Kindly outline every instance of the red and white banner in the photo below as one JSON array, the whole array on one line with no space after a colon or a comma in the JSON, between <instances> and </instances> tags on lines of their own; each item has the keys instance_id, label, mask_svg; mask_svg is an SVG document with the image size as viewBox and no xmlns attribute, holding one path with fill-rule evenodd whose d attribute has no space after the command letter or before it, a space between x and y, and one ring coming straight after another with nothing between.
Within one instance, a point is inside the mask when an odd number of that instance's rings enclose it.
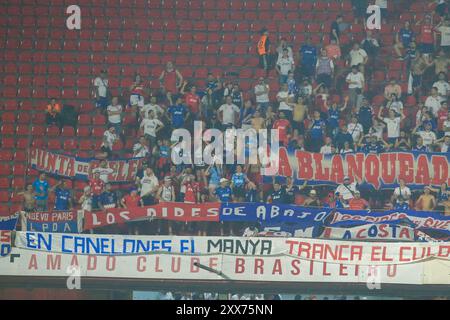
<instances>
[{"instance_id":1,"label":"red and white banner","mask_svg":"<svg viewBox=\"0 0 450 320\"><path fill-rule=\"evenodd\" d=\"M185 203L167 202L163 202L156 205L144 207L138 207L130 209L119 208L107 209L105 211L93 212L84 212L84 230L90 230L99 227L150 218L155 218L186 222L205 221L212 221L219 222L220 203L191 204Z\"/></svg>"},{"instance_id":2,"label":"red and white banner","mask_svg":"<svg viewBox=\"0 0 450 320\"><path fill-rule=\"evenodd\" d=\"M34 169L59 176L84 180L89 180L92 170L98 167L100 162L93 158L83 158L51 152L33 147L30 152L29 163ZM142 163L142 158L131 158L127 159L107 160L107 167L113 171L108 177L110 182L127 182L134 181L138 169Z\"/></svg>"}]
</instances>

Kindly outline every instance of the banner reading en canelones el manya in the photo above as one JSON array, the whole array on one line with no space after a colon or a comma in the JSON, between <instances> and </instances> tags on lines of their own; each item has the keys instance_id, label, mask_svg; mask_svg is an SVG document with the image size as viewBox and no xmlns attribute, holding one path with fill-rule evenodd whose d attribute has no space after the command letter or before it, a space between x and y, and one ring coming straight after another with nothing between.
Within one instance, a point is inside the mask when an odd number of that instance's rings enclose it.
<instances>
[{"instance_id":1,"label":"banner reading en canelones el manya","mask_svg":"<svg viewBox=\"0 0 450 320\"><path fill-rule=\"evenodd\" d=\"M415 189L431 184L436 186L450 182L449 167L450 157L448 153L399 152L389 152L377 154L354 153L325 155L320 153L314 153L297 150L289 153L285 147L280 147L278 151L279 159L278 170L269 173L263 168L261 173L264 177L264 182L271 183L273 176L293 177L296 184L302 184L306 179L310 185L333 185L342 183L345 175L350 176L354 181L358 181L378 189L398 187L398 180L403 179L410 188Z\"/></svg>"},{"instance_id":2,"label":"banner reading en canelones el manya","mask_svg":"<svg viewBox=\"0 0 450 320\"><path fill-rule=\"evenodd\" d=\"M72 178L83 180L89 180L91 171L99 166L100 161L93 158L86 158L76 157L48 151L36 148L31 148L30 152L29 163L34 169L63 177ZM113 170L113 171L109 176L109 182L125 182L134 181L138 168L142 165L143 158L130 158L126 159L107 160L107 167Z\"/></svg>"}]
</instances>

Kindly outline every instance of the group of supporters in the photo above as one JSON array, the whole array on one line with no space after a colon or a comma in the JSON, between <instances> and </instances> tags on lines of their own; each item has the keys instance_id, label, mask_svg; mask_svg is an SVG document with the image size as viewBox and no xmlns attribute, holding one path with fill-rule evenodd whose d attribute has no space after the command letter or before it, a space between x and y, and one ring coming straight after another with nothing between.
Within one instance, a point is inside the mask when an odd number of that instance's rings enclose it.
<instances>
[{"instance_id":1,"label":"group of supporters","mask_svg":"<svg viewBox=\"0 0 450 320\"><path fill-rule=\"evenodd\" d=\"M152 90L140 73L136 75L129 87L127 95L117 96L113 94L118 88L110 88L106 69L94 81L97 110L108 118L100 151L96 155L97 159L110 159L120 155L112 148L120 139L124 144L132 138L135 143L131 151L134 157L144 157L144 163L132 184L116 186L109 183L108 176L112 171L103 160L100 166L91 172L92 177L81 196L75 199L69 183L64 182L50 186L43 173L23 192L25 211L48 210L48 195L55 194L54 210L66 210L76 206L89 211L117 207L129 208L173 201L192 203L215 202L267 202L293 204L315 207L326 206L359 210L366 209L412 209L450 213L447 184L436 188L430 186L413 193L403 182L392 192L361 188L359 183L347 177L339 187L310 187L307 180L302 186L294 184L291 178L275 177L272 184L264 184L260 172L260 164L229 165L218 162L210 165L174 165L170 155L181 151L182 143L171 139L173 130L183 128L193 131L194 121L201 121L204 129L275 129L279 131L280 144L290 150L300 150L325 154L361 152L377 154L388 151L414 151L447 153L450 142L450 119L447 100L450 94L447 72L449 67L450 21L441 5L435 14L426 15L423 21L408 21L396 27L395 44L391 49L392 59L400 60L406 70L407 79L390 78L382 89L373 86L374 67L380 62L381 52L385 48L375 32L367 29L365 38L348 46L341 43L341 37L349 27L339 15L331 25L328 43L317 46L308 38L296 49L283 37L276 46L271 43L271 35L267 29L263 29L256 50L260 60L260 71L252 92L242 92L238 80L223 79L220 75L209 73L202 86L185 78L172 62L168 62L159 78L160 90ZM47 109L47 121L49 125L58 122L59 104L53 99ZM374 99L383 95L384 100L375 105ZM132 127L137 136L126 135ZM125 115L132 115L132 121L124 121ZM418 33L413 32L413 23L417 26Z\"/></svg>"}]
</instances>

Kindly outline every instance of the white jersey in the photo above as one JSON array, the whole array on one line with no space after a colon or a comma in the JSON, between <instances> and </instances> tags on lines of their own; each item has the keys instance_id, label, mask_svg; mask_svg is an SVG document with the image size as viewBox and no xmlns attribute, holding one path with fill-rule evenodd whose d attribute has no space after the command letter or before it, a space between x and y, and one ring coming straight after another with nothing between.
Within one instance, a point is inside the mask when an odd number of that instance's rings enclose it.
<instances>
[{"instance_id":1,"label":"white jersey","mask_svg":"<svg viewBox=\"0 0 450 320\"><path fill-rule=\"evenodd\" d=\"M167 202L171 202L175 201L172 196L172 192L174 187L172 186L167 187L163 185L161 188L162 188L161 194L160 197L162 201Z\"/></svg>"}]
</instances>

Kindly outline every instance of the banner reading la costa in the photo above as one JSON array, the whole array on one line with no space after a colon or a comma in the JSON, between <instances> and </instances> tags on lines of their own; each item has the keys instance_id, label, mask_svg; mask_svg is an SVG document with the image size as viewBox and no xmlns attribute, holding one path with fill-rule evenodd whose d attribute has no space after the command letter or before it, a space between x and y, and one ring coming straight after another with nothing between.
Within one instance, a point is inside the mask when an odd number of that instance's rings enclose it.
<instances>
[{"instance_id":1,"label":"banner reading la costa","mask_svg":"<svg viewBox=\"0 0 450 320\"><path fill-rule=\"evenodd\" d=\"M8 257L0 258L0 275L15 276L36 276L67 277L66 269L72 266L79 267L81 277L140 279L204 280L217 281L226 280L261 282L282 282L363 283L371 280L385 283L408 284L450 284L448 273L450 266L450 245L433 243L377 243L338 241L318 239L284 238L198 237L146 237L103 235L92 236L82 235L87 242L110 244L113 239L122 244L126 240L155 241L160 244L166 240L166 247L147 253L138 252L133 254L111 253L96 253L82 254L71 251L78 242L73 241L66 248L66 252L59 252L61 248L53 246L63 239L64 234L58 234L52 245L52 250L37 247L39 234L34 234L36 240L26 240L34 233L19 233L12 254L18 255L12 262ZM201 269L198 264L214 269L223 276ZM187 250L180 251L181 240L185 240L183 247ZM77 235L67 234L72 240Z\"/></svg>"},{"instance_id":2,"label":"banner reading la costa","mask_svg":"<svg viewBox=\"0 0 450 320\"><path fill-rule=\"evenodd\" d=\"M84 158L65 155L36 148L32 148L30 152L29 163L34 169L63 177L72 178L83 180L89 180L91 171L99 166L99 161L93 158ZM106 166L114 171L109 176L109 182L125 182L134 181L138 169L142 163L142 158L130 158L126 159L109 160Z\"/></svg>"},{"instance_id":3,"label":"banner reading la costa","mask_svg":"<svg viewBox=\"0 0 450 320\"><path fill-rule=\"evenodd\" d=\"M310 185L338 184L342 183L344 176L349 175L355 181L361 181L377 189L384 188L395 188L402 178L410 188L421 188L430 184L438 186L444 183L450 183L449 164L450 157L448 153L396 152L389 152L378 154L353 153L328 155L301 151L288 152L286 148L282 147L279 150L279 170L274 175L288 177L293 177L297 184L301 184L306 179ZM268 183L272 182L272 175L267 174L262 168L262 173L265 177L264 182Z\"/></svg>"}]
</instances>

